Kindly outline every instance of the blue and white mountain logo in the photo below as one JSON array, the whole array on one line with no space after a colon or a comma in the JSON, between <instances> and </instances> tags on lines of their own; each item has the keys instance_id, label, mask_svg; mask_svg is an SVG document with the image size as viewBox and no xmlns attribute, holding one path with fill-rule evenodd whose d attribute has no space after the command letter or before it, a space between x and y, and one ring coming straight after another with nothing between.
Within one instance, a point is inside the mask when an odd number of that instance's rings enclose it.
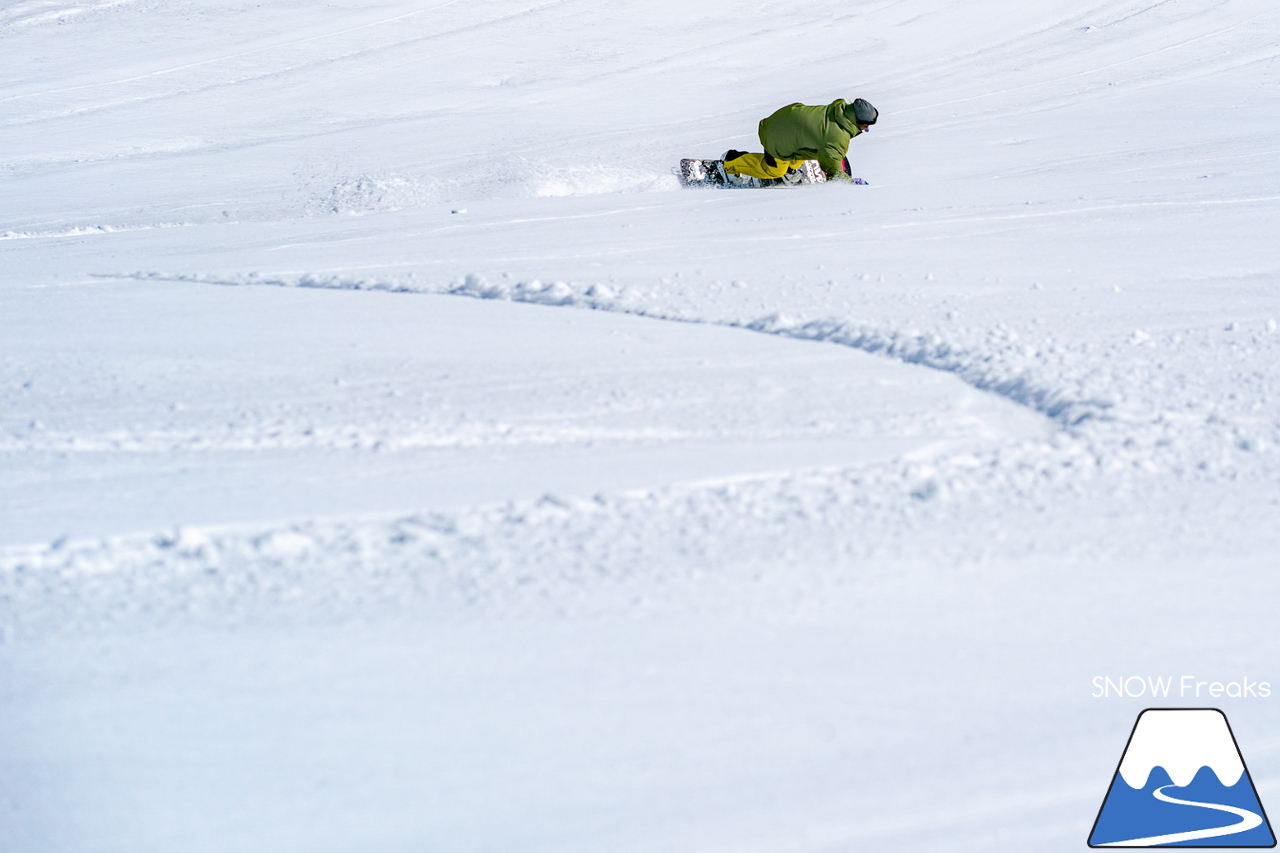
<instances>
[{"instance_id":1,"label":"blue and white mountain logo","mask_svg":"<svg viewBox=\"0 0 1280 853\"><path fill-rule=\"evenodd\" d=\"M1089 838L1089 847L1274 847L1277 843L1224 713L1217 709L1147 709L1140 713Z\"/></svg>"}]
</instances>

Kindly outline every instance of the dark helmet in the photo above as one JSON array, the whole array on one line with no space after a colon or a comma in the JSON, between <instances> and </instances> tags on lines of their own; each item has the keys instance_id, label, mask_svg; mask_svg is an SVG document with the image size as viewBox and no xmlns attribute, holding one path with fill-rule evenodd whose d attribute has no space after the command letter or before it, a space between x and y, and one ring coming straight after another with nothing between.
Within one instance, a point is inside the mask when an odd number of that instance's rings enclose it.
<instances>
[{"instance_id":1,"label":"dark helmet","mask_svg":"<svg viewBox=\"0 0 1280 853\"><path fill-rule=\"evenodd\" d=\"M857 98L852 104L852 111L856 121L858 124L872 125L876 123L878 116L878 110L867 101L861 98Z\"/></svg>"}]
</instances>

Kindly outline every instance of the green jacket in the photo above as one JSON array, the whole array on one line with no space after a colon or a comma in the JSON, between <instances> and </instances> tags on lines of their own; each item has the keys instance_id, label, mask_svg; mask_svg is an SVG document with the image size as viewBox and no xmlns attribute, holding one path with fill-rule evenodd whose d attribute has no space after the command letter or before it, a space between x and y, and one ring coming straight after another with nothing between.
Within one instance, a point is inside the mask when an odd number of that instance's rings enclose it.
<instances>
[{"instance_id":1,"label":"green jacket","mask_svg":"<svg viewBox=\"0 0 1280 853\"><path fill-rule=\"evenodd\" d=\"M811 106L795 103L780 109L759 123L759 137L766 153L778 160L799 160L816 159L828 178L843 175L842 160L846 155L850 140L860 133L852 107L844 99L839 99L826 106Z\"/></svg>"}]
</instances>

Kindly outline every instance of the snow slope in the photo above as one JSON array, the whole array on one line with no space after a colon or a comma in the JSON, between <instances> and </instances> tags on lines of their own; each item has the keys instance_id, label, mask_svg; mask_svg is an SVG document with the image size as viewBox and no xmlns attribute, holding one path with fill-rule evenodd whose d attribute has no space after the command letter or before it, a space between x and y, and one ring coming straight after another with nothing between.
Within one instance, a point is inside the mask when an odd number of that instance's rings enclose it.
<instances>
[{"instance_id":1,"label":"snow slope","mask_svg":"<svg viewBox=\"0 0 1280 853\"><path fill-rule=\"evenodd\" d=\"M1091 677L1105 673L1271 679L1280 499L1280 300L1274 234L1280 199L1275 137L1280 12L1250 0L1079 3L921 0L775 5L575 2L42 2L22 0L0 14L0 709L0 835L5 850L618 850L1073 849L1083 844L1143 698L1091 699ZM755 122L781 105L867 97L883 118L849 153L867 185L760 192L681 191L670 171L676 159L753 146ZM1263 803L1279 789L1273 699L1225 705Z\"/></svg>"}]
</instances>

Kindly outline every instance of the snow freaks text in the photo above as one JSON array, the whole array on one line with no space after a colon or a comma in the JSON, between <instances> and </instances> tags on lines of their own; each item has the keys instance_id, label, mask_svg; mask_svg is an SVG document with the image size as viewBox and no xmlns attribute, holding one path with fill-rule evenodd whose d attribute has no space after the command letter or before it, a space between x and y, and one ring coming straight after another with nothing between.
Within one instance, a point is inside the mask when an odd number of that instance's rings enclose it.
<instances>
[{"instance_id":1,"label":"snow freaks text","mask_svg":"<svg viewBox=\"0 0 1280 853\"><path fill-rule=\"evenodd\" d=\"M1266 681L1254 681L1246 677L1231 681L1211 681L1198 679L1194 676L1184 675L1176 679L1172 676L1166 677L1137 676L1119 677L1097 676L1093 678L1092 698L1107 698L1172 697L1189 699L1202 698L1268 698L1271 694L1270 684Z\"/></svg>"}]
</instances>

